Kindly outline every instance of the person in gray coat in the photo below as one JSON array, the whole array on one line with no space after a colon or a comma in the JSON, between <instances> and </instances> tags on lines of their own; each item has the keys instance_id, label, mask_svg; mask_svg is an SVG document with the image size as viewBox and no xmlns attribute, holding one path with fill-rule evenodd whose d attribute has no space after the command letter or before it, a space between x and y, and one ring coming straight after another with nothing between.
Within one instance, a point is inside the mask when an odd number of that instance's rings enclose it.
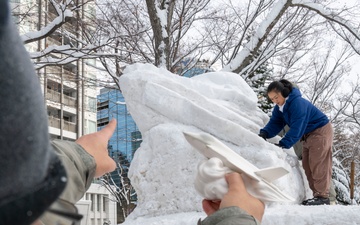
<instances>
[{"instance_id":1,"label":"person in gray coat","mask_svg":"<svg viewBox=\"0 0 360 225\"><path fill-rule=\"evenodd\" d=\"M43 98L33 66L24 47L16 29L11 20L9 5L7 0L0 0L0 96L1 100L0 121L0 203L0 224L29 224L42 214L45 209L55 200L65 187L66 183L66 172L61 162L53 151L49 151L50 147L47 126L47 116L45 111Z\"/></svg>"},{"instance_id":2,"label":"person in gray coat","mask_svg":"<svg viewBox=\"0 0 360 225\"><path fill-rule=\"evenodd\" d=\"M89 186L93 178L115 169L115 162L108 156L107 143L115 128L117 121L113 121L105 128L99 132L81 137L75 142L55 141L51 143L49 137L46 111L38 77L37 77L32 63L15 26L12 21L8 0L0 0L0 125L0 225L27 225L35 223L41 224L38 219L42 216L44 222L49 217L53 219L42 224L56 224L57 218L63 217L69 221L78 220L82 217L76 214L74 203L79 200ZM53 215L57 215L56 219Z\"/></svg>"},{"instance_id":3,"label":"person in gray coat","mask_svg":"<svg viewBox=\"0 0 360 225\"><path fill-rule=\"evenodd\" d=\"M73 221L79 221L82 216L76 215L77 211L75 203L79 201L90 186L94 177L99 177L109 172L113 171L116 167L114 160L109 157L107 147L108 141L111 137L116 127L116 120L112 120L109 124L100 131L92 134L85 135L76 140L75 142L71 141L55 140L51 143L54 150L64 166L68 176L67 184L64 191L58 198L40 218L41 224L48 225L56 224L67 225L73 224ZM61 212L68 212L71 211L75 217L68 217L61 215ZM54 214L53 209L57 210Z\"/></svg>"}]
</instances>

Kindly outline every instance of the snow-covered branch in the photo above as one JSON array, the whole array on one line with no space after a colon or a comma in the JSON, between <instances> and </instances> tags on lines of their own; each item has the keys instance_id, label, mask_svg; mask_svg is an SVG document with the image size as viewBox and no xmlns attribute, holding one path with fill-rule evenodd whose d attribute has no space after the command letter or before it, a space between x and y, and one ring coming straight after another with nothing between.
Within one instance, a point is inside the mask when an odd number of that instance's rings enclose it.
<instances>
[{"instance_id":1,"label":"snow-covered branch","mask_svg":"<svg viewBox=\"0 0 360 225\"><path fill-rule=\"evenodd\" d=\"M336 11L327 9L322 5L318 3L312 2L307 1L309 0L293 0L292 2L292 6L296 6L306 8L310 10L314 11L319 15L320 15L330 22L333 22L340 25L342 27L349 31L359 42L360 40L360 33L359 33L357 28L353 27L353 26L350 21L344 18L340 17Z\"/></svg>"},{"instance_id":2,"label":"snow-covered branch","mask_svg":"<svg viewBox=\"0 0 360 225\"><path fill-rule=\"evenodd\" d=\"M229 62L230 63L223 68L224 71L230 71L234 72L239 73L251 62L254 57L259 51L261 47L267 36L272 29L290 5L291 1L289 0L279 0L273 7L265 19L262 21L252 37L251 37L249 41L233 60Z\"/></svg>"},{"instance_id":3,"label":"snow-covered branch","mask_svg":"<svg viewBox=\"0 0 360 225\"><path fill-rule=\"evenodd\" d=\"M73 17L73 11L67 8L71 3L73 1L67 1L66 5L62 3L57 3L57 2L53 0L49 0L51 4L54 8L57 14L55 18L45 26L43 27L39 30L26 33L21 37L25 44L37 41L51 35L53 33L62 26L62 25L66 23L67 19Z\"/></svg>"},{"instance_id":4,"label":"snow-covered branch","mask_svg":"<svg viewBox=\"0 0 360 225\"><path fill-rule=\"evenodd\" d=\"M119 204L121 207L121 211L123 215L123 218L125 218L130 214L134 207L134 205L131 200L135 191L134 190L131 184L126 172L125 171L125 167L128 167L123 165L119 162L117 162L117 170L116 168L117 175L105 174L101 179L101 181L103 185L111 194ZM118 180L115 180L114 177L118 178Z\"/></svg>"}]
</instances>

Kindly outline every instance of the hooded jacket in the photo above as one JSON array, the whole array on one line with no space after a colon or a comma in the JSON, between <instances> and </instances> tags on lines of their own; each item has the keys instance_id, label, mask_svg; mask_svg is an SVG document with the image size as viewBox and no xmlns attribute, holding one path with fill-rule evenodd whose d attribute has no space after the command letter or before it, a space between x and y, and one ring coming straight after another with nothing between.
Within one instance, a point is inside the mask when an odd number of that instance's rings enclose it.
<instances>
[{"instance_id":1,"label":"hooded jacket","mask_svg":"<svg viewBox=\"0 0 360 225\"><path fill-rule=\"evenodd\" d=\"M260 130L260 134L262 132L266 134L266 138L271 138L275 136L283 129L285 125L289 125L290 129L280 141L279 144L280 146L288 149L292 147L295 143L301 139L303 135L307 134L327 124L329 120L325 114L323 113L311 103L307 100L302 97L300 92L298 88L293 88L287 99L281 113L279 106L277 104L274 108L270 120L264 128Z\"/></svg>"},{"instance_id":2,"label":"hooded jacket","mask_svg":"<svg viewBox=\"0 0 360 225\"><path fill-rule=\"evenodd\" d=\"M45 105L39 82L32 63L15 26L11 19L11 13L8 0L0 0L0 99L1 103L0 118L0 201L0 224L5 225L9 224L24 225L32 224L58 197L66 186L66 172L60 160L50 146Z\"/></svg>"}]
</instances>

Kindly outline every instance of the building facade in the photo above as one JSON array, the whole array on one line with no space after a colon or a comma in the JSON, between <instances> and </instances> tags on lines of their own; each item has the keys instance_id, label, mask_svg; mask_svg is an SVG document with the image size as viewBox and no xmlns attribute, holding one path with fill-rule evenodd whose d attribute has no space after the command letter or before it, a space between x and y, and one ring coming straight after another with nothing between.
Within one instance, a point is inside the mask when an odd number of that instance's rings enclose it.
<instances>
[{"instance_id":1,"label":"building facade","mask_svg":"<svg viewBox=\"0 0 360 225\"><path fill-rule=\"evenodd\" d=\"M96 71L91 65L95 65L95 60L90 60L80 59L65 63L67 59L63 54L54 51L43 57L49 60L40 62L34 58L34 63L37 67L37 71L46 103L48 114L49 130L52 139L75 140L82 135L96 131L96 90L93 84L96 79ZM53 5L47 0L11 0L14 20L18 25L20 34L24 37L28 38L34 35L38 31L52 23L58 15ZM81 33L76 22L77 18L71 18L65 23L50 34L46 36L30 42L25 45L27 49L32 55L41 54L59 46L77 46L81 44L68 37L73 36L81 37ZM85 15L80 13L76 15L80 21L86 20ZM51 63L55 58L59 63ZM88 7L92 7L90 2Z\"/></svg>"},{"instance_id":2,"label":"building facade","mask_svg":"<svg viewBox=\"0 0 360 225\"><path fill-rule=\"evenodd\" d=\"M102 129L105 126L113 119L117 119L117 125L114 133L108 143L109 155L118 163L118 168L114 171L110 173L111 178L109 183L118 187L118 190L128 193L125 198L122 194L121 203L117 205L118 209L118 216L117 218L119 223L124 221L126 216L134 209L137 198L136 194L130 183L128 176L128 170L134 154L141 144L142 139L141 134L135 122L131 116L127 108L124 97L120 91L120 90L115 87L113 88L104 88L100 90L100 93L97 97L97 107L98 111L97 116L97 122L98 130Z\"/></svg>"},{"instance_id":3,"label":"building facade","mask_svg":"<svg viewBox=\"0 0 360 225\"><path fill-rule=\"evenodd\" d=\"M117 120L117 126L115 131L111 139L110 139L108 147L110 156L116 160L126 160L130 163L136 150L140 146L141 140L141 135L135 122L128 111L126 105L125 100L121 92L116 88L104 88L100 90L100 93L97 97L97 111L98 109L97 118L97 124L98 130L102 129L113 118Z\"/></svg>"}]
</instances>

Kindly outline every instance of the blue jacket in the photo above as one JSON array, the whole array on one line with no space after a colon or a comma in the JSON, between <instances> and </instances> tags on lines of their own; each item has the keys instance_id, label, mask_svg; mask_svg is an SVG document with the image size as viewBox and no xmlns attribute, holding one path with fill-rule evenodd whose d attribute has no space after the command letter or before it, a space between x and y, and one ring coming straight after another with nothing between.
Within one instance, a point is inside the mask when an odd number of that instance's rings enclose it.
<instances>
[{"instance_id":1,"label":"blue jacket","mask_svg":"<svg viewBox=\"0 0 360 225\"><path fill-rule=\"evenodd\" d=\"M275 106L273 110L272 116L266 126L259 131L265 133L267 138L271 138L275 136L283 129L285 125L289 125L290 129L286 134L280 141L279 143L281 147L288 148L292 147L296 142L300 140L303 135L311 132L327 124L329 120L325 114L323 113L311 103L307 100L301 97L301 93L297 88L293 88L293 89L285 103L282 113L280 110L278 105Z\"/></svg>"}]
</instances>

